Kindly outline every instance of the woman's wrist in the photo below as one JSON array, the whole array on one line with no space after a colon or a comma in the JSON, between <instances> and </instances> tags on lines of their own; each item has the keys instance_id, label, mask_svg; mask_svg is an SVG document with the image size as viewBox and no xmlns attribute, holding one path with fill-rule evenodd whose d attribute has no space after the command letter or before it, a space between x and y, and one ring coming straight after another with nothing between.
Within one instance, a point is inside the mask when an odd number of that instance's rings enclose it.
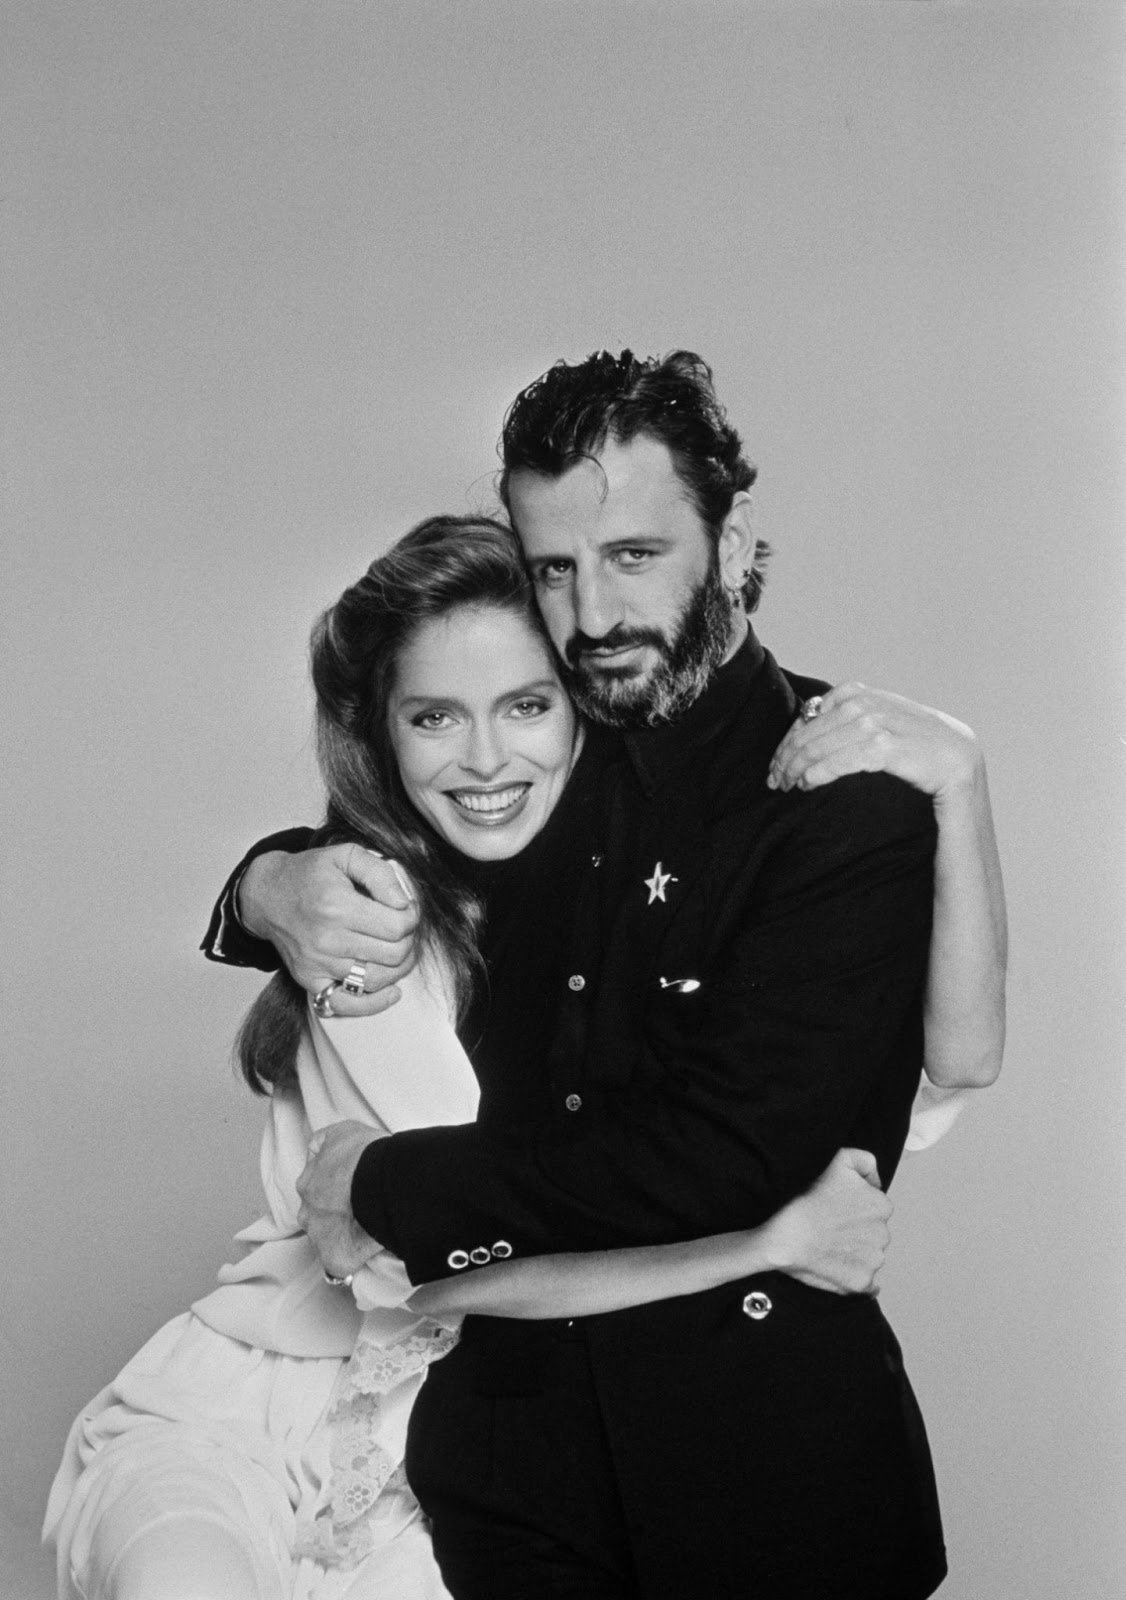
<instances>
[{"instance_id":1,"label":"woman's wrist","mask_svg":"<svg viewBox=\"0 0 1126 1600\"><path fill-rule=\"evenodd\" d=\"M773 1271L788 1273L800 1264L801 1251L795 1234L794 1219L789 1206L779 1211L745 1237L745 1247L749 1263L746 1269L748 1275L756 1272Z\"/></svg>"},{"instance_id":2,"label":"woman's wrist","mask_svg":"<svg viewBox=\"0 0 1126 1600\"><path fill-rule=\"evenodd\" d=\"M960 817L972 820L979 812L988 811L989 803L987 775L983 756L975 741L972 748L965 750L959 759L951 763L949 773L939 783L931 795L939 821L948 817L954 822Z\"/></svg>"}]
</instances>

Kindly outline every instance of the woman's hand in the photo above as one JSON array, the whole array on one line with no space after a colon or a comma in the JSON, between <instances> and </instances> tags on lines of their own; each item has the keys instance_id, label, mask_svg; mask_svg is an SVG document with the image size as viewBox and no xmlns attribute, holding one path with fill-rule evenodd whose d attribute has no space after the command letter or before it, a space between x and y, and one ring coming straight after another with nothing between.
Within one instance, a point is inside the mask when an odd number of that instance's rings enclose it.
<instances>
[{"instance_id":1,"label":"woman's hand","mask_svg":"<svg viewBox=\"0 0 1126 1600\"><path fill-rule=\"evenodd\" d=\"M866 1151L843 1148L813 1187L777 1213L763 1228L763 1243L777 1269L812 1287L840 1294L877 1293L875 1278L883 1264L890 1239L888 1224L893 1207L880 1187L875 1157Z\"/></svg>"},{"instance_id":2,"label":"woman's hand","mask_svg":"<svg viewBox=\"0 0 1126 1600\"><path fill-rule=\"evenodd\" d=\"M309 1142L307 1162L295 1185L301 1202L297 1220L313 1244L327 1273L342 1279L355 1272L381 1248L354 1219L351 1203L351 1186L356 1167L365 1149L380 1135L371 1126L352 1120L335 1123L314 1133Z\"/></svg>"},{"instance_id":3,"label":"woman's hand","mask_svg":"<svg viewBox=\"0 0 1126 1600\"><path fill-rule=\"evenodd\" d=\"M980 782L984 764L976 737L970 728L945 714L886 691L871 689L860 683L847 683L825 692L819 713L808 720L798 718L775 751L767 781L768 787L785 790L817 788L850 773L883 771L900 778L940 802L957 791L971 789Z\"/></svg>"}]
</instances>

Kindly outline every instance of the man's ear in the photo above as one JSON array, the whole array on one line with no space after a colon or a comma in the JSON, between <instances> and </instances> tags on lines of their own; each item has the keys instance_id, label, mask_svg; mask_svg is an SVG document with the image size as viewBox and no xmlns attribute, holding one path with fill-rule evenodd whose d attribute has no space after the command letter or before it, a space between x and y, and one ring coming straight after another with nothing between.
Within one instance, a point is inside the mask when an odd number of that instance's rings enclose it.
<instances>
[{"instance_id":1,"label":"man's ear","mask_svg":"<svg viewBox=\"0 0 1126 1600\"><path fill-rule=\"evenodd\" d=\"M721 578L725 588L733 594L741 592L754 562L758 541L753 526L751 495L746 491L739 491L735 495L730 509L721 527L718 545L718 556Z\"/></svg>"}]
</instances>

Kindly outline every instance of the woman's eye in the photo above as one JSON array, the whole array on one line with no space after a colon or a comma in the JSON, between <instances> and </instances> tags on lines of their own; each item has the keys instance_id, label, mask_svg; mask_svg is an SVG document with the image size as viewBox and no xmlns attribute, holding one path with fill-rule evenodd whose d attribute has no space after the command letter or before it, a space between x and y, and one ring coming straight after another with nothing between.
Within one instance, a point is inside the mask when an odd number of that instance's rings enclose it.
<instances>
[{"instance_id":1,"label":"woman's eye","mask_svg":"<svg viewBox=\"0 0 1126 1600\"><path fill-rule=\"evenodd\" d=\"M412 725L426 730L436 730L447 725L450 720L448 713L436 710L422 713L412 719Z\"/></svg>"},{"instance_id":2,"label":"woman's eye","mask_svg":"<svg viewBox=\"0 0 1126 1600\"><path fill-rule=\"evenodd\" d=\"M520 718L531 718L545 713L549 708L548 702L540 699L525 699L514 703L512 710Z\"/></svg>"}]
</instances>

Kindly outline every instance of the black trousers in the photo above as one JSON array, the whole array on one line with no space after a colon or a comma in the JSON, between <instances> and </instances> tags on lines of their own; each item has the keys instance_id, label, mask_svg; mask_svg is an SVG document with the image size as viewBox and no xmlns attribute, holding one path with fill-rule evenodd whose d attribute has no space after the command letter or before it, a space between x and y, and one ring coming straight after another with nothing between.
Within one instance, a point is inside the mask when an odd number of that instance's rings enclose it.
<instances>
[{"instance_id":1,"label":"black trousers","mask_svg":"<svg viewBox=\"0 0 1126 1600\"><path fill-rule=\"evenodd\" d=\"M431 1367L412 1414L407 1445L407 1477L431 1521L435 1552L446 1584L454 1596L498 1600L521 1596L555 1600L641 1600L627 1527L580 1324L537 1325L533 1333L519 1325L471 1317L458 1347Z\"/></svg>"},{"instance_id":2,"label":"black trousers","mask_svg":"<svg viewBox=\"0 0 1126 1600\"><path fill-rule=\"evenodd\" d=\"M523 1324L485 1318L468 1318L460 1346L430 1369L412 1416L407 1449L407 1475L430 1520L443 1579L457 1600L711 1600L923 1600L939 1586L946 1567L925 1434L893 1336L873 1303L818 1296L836 1362L817 1362L817 1348L795 1334L787 1343L788 1374L776 1374L772 1351L745 1318L717 1328L735 1340L735 1356L688 1371L671 1351L667 1366L651 1346L607 1384L596 1333L585 1324ZM781 1287L772 1339L786 1341L788 1287ZM721 1320L729 1311L729 1294L715 1303ZM835 1373L849 1374L843 1391Z\"/></svg>"}]
</instances>

